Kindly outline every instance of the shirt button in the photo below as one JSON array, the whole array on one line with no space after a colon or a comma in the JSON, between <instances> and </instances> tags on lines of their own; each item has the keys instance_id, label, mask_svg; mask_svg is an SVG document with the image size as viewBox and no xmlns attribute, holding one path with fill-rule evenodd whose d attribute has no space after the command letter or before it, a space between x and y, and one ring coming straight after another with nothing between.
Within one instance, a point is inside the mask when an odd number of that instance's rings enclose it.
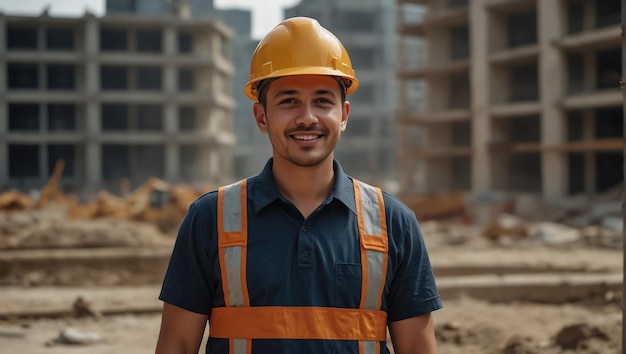
<instances>
[{"instance_id":1,"label":"shirt button","mask_svg":"<svg viewBox=\"0 0 626 354\"><path fill-rule=\"evenodd\" d=\"M305 232L309 229L308 228L306 225L303 225L301 229L302 229L303 232Z\"/></svg>"},{"instance_id":2,"label":"shirt button","mask_svg":"<svg viewBox=\"0 0 626 354\"><path fill-rule=\"evenodd\" d=\"M308 257L309 254L308 251L303 251L302 254L303 257Z\"/></svg>"}]
</instances>

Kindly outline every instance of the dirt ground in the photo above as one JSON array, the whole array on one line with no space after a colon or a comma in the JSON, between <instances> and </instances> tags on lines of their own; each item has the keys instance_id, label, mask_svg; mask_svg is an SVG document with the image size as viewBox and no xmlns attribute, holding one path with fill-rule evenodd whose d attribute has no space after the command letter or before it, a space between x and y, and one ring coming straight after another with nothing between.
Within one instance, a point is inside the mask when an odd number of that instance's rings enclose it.
<instances>
[{"instance_id":1,"label":"dirt ground","mask_svg":"<svg viewBox=\"0 0 626 354\"><path fill-rule=\"evenodd\" d=\"M44 278L55 279L51 273L35 277L31 274L0 274L0 313L15 313L28 310L35 314L38 307L68 305L66 299L81 295L99 305L116 299L118 308L146 307L142 310L82 317L72 316L23 316L0 316L0 353L38 354L73 353L103 354L108 353L153 353L160 322L158 295L159 283L152 280L138 285L121 276L107 285L81 282L82 273L71 274L76 284L49 284ZM575 299L562 303L520 301L502 302L461 295L444 297L444 308L434 314L439 352L443 354L617 354L622 352L622 292L606 291L597 299ZM424 223L423 228L434 269L453 269L515 267L549 271L560 270L597 274L622 273L623 255L620 247L600 247L578 242L554 245L523 240L504 239L494 242L481 237L476 227L460 226L443 230L440 223ZM163 234L146 225L107 220L85 221L65 221L59 212L0 214L0 256L16 254L16 250L42 250L84 248L96 249L105 247L128 248L156 247L170 250L173 234ZM69 344L57 340L64 329L76 330L84 344ZM18 283L22 276L31 278L30 282ZM154 269L160 278L163 268Z\"/></svg>"}]
</instances>

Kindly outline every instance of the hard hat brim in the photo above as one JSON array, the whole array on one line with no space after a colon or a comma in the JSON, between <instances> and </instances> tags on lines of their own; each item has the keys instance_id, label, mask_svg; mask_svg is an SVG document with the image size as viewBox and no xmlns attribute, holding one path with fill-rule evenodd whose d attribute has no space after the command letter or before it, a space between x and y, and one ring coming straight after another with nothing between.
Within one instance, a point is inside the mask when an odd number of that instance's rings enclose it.
<instances>
[{"instance_id":1,"label":"hard hat brim","mask_svg":"<svg viewBox=\"0 0 626 354\"><path fill-rule=\"evenodd\" d=\"M250 99L254 101L258 101L256 86L257 83L263 80L273 78L278 78L286 76L307 75L320 75L337 77L342 78L351 83L346 90L346 96L352 94L358 87L358 81L354 76L354 74L351 76L341 71L325 67L297 67L295 68L291 68L274 71L269 75L250 80L244 87L244 94Z\"/></svg>"}]
</instances>

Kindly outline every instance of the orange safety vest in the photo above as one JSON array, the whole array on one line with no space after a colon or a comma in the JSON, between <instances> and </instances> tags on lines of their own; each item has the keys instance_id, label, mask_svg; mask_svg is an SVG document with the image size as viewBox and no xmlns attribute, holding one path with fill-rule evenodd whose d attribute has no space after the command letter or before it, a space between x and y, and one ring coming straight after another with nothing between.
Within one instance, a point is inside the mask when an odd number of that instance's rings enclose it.
<instances>
[{"instance_id":1,"label":"orange safety vest","mask_svg":"<svg viewBox=\"0 0 626 354\"><path fill-rule=\"evenodd\" d=\"M384 203L381 190L354 179L354 187L361 251L362 278L361 301L358 308L271 306L251 306L247 288L246 273L247 239L248 235L246 179L218 189L218 236L219 258L225 303L225 307L213 308L210 315L210 336L216 338L229 338L230 354L251 354L251 339L310 339L333 340L359 340L359 354L380 354L379 342L386 341L386 325L387 313L381 310L383 292L387 270L388 242Z\"/></svg>"}]
</instances>

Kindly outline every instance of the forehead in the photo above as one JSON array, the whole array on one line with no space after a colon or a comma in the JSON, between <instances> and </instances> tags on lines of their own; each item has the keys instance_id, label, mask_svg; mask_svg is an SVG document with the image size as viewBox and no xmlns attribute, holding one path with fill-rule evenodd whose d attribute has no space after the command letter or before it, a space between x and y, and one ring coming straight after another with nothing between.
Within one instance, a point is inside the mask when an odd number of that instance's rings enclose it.
<instances>
[{"instance_id":1,"label":"forehead","mask_svg":"<svg viewBox=\"0 0 626 354\"><path fill-rule=\"evenodd\" d=\"M313 93L323 91L337 95L341 95L340 84L334 77L323 75L292 75L278 78L269 83L267 91L268 95L276 95L284 92L297 93Z\"/></svg>"}]
</instances>

